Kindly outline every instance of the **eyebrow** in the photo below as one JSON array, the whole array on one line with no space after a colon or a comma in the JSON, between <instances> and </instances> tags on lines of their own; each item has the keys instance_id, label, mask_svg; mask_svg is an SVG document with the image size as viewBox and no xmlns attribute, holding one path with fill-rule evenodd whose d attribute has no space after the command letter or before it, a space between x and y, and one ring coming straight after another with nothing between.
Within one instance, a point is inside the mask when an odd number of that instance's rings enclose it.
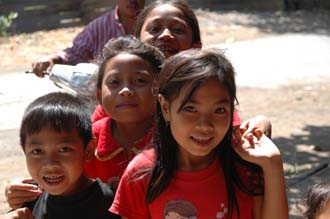
<instances>
[{"instance_id":1,"label":"eyebrow","mask_svg":"<svg viewBox=\"0 0 330 219\"><path fill-rule=\"evenodd\" d=\"M225 104L230 103L230 100L227 98L223 98L218 101L214 103L216 104L213 105L221 104ZM191 99L187 101L193 103L198 104L202 104L198 101L194 100Z\"/></svg>"}]
</instances>

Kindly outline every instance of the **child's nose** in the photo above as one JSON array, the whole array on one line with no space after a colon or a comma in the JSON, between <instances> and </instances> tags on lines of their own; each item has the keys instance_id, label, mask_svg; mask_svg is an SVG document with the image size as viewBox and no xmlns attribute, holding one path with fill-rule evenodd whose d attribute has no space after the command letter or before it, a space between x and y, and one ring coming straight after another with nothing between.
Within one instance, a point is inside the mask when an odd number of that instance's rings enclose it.
<instances>
[{"instance_id":1,"label":"child's nose","mask_svg":"<svg viewBox=\"0 0 330 219\"><path fill-rule=\"evenodd\" d=\"M134 93L132 89L128 86L124 86L120 91L119 94L123 96L132 96Z\"/></svg>"},{"instance_id":2,"label":"child's nose","mask_svg":"<svg viewBox=\"0 0 330 219\"><path fill-rule=\"evenodd\" d=\"M211 117L207 115L203 115L202 117L201 115L197 121L197 126L201 131L206 132L210 132L212 131L214 127L213 124L212 119Z\"/></svg>"},{"instance_id":3,"label":"child's nose","mask_svg":"<svg viewBox=\"0 0 330 219\"><path fill-rule=\"evenodd\" d=\"M174 38L171 31L169 30L171 29L166 28L165 27L159 36L159 38L164 39L173 39Z\"/></svg>"},{"instance_id":4,"label":"child's nose","mask_svg":"<svg viewBox=\"0 0 330 219\"><path fill-rule=\"evenodd\" d=\"M59 164L59 160L57 156L58 155L48 155L44 160L43 164L48 167L57 166Z\"/></svg>"}]
</instances>

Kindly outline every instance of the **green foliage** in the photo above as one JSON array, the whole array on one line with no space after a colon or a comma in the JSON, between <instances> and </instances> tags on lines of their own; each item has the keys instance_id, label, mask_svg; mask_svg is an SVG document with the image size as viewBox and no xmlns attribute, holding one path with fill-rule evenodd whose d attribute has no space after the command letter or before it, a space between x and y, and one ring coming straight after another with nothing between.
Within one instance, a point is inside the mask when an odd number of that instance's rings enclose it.
<instances>
[{"instance_id":1,"label":"green foliage","mask_svg":"<svg viewBox=\"0 0 330 219\"><path fill-rule=\"evenodd\" d=\"M2 15L0 17L0 36L7 36L8 32L7 34L8 27L9 29L11 25L13 21L13 20L17 18L18 14L17 12L10 12L8 16Z\"/></svg>"}]
</instances>

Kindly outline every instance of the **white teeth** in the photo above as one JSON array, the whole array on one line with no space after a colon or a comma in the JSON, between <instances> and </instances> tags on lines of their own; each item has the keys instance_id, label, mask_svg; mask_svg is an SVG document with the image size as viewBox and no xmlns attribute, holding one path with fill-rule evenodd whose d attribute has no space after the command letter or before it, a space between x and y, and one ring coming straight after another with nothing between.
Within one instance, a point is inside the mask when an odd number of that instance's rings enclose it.
<instances>
[{"instance_id":1,"label":"white teeth","mask_svg":"<svg viewBox=\"0 0 330 219\"><path fill-rule=\"evenodd\" d=\"M209 141L211 138L212 137L192 137L198 141Z\"/></svg>"},{"instance_id":2,"label":"white teeth","mask_svg":"<svg viewBox=\"0 0 330 219\"><path fill-rule=\"evenodd\" d=\"M43 176L43 179L48 182L51 183L55 183L60 181L65 177L63 176Z\"/></svg>"}]
</instances>

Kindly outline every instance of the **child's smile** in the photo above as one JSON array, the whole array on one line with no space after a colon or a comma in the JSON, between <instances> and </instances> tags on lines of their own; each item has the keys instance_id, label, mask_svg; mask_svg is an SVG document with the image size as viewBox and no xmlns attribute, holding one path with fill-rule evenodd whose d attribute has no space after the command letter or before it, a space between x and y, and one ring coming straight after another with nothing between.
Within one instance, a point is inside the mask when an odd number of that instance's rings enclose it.
<instances>
[{"instance_id":1,"label":"child's smile","mask_svg":"<svg viewBox=\"0 0 330 219\"><path fill-rule=\"evenodd\" d=\"M136 55L126 53L122 53L108 60L106 65L103 82L102 83L102 92L98 98L100 103L102 103L104 110L117 122L126 122L135 123L150 118L154 111L155 107L153 101L154 97L151 91L152 82L154 78L154 74L153 70L147 61Z\"/></svg>"},{"instance_id":2,"label":"child's smile","mask_svg":"<svg viewBox=\"0 0 330 219\"><path fill-rule=\"evenodd\" d=\"M44 189L49 193L53 195L69 195L73 193L78 189L82 182L80 179L82 179L84 163L86 158L84 145L77 132L76 131L68 132L57 132L50 128L43 128L41 131L35 134L28 135L25 148L26 160L29 172L33 179Z\"/></svg>"},{"instance_id":3,"label":"child's smile","mask_svg":"<svg viewBox=\"0 0 330 219\"><path fill-rule=\"evenodd\" d=\"M181 107L183 101L190 89L189 84L181 88L180 93L170 104L166 101L162 103L163 114L167 121L169 122L172 134L179 146L179 162L183 164L189 170L189 163L199 160L209 161L205 163L201 162L199 167L203 167L207 164L209 164L210 157L214 153L211 153L219 144L227 133L231 119L231 104L228 92L225 86L215 79L211 78L204 82L192 95L188 102Z\"/></svg>"}]
</instances>

